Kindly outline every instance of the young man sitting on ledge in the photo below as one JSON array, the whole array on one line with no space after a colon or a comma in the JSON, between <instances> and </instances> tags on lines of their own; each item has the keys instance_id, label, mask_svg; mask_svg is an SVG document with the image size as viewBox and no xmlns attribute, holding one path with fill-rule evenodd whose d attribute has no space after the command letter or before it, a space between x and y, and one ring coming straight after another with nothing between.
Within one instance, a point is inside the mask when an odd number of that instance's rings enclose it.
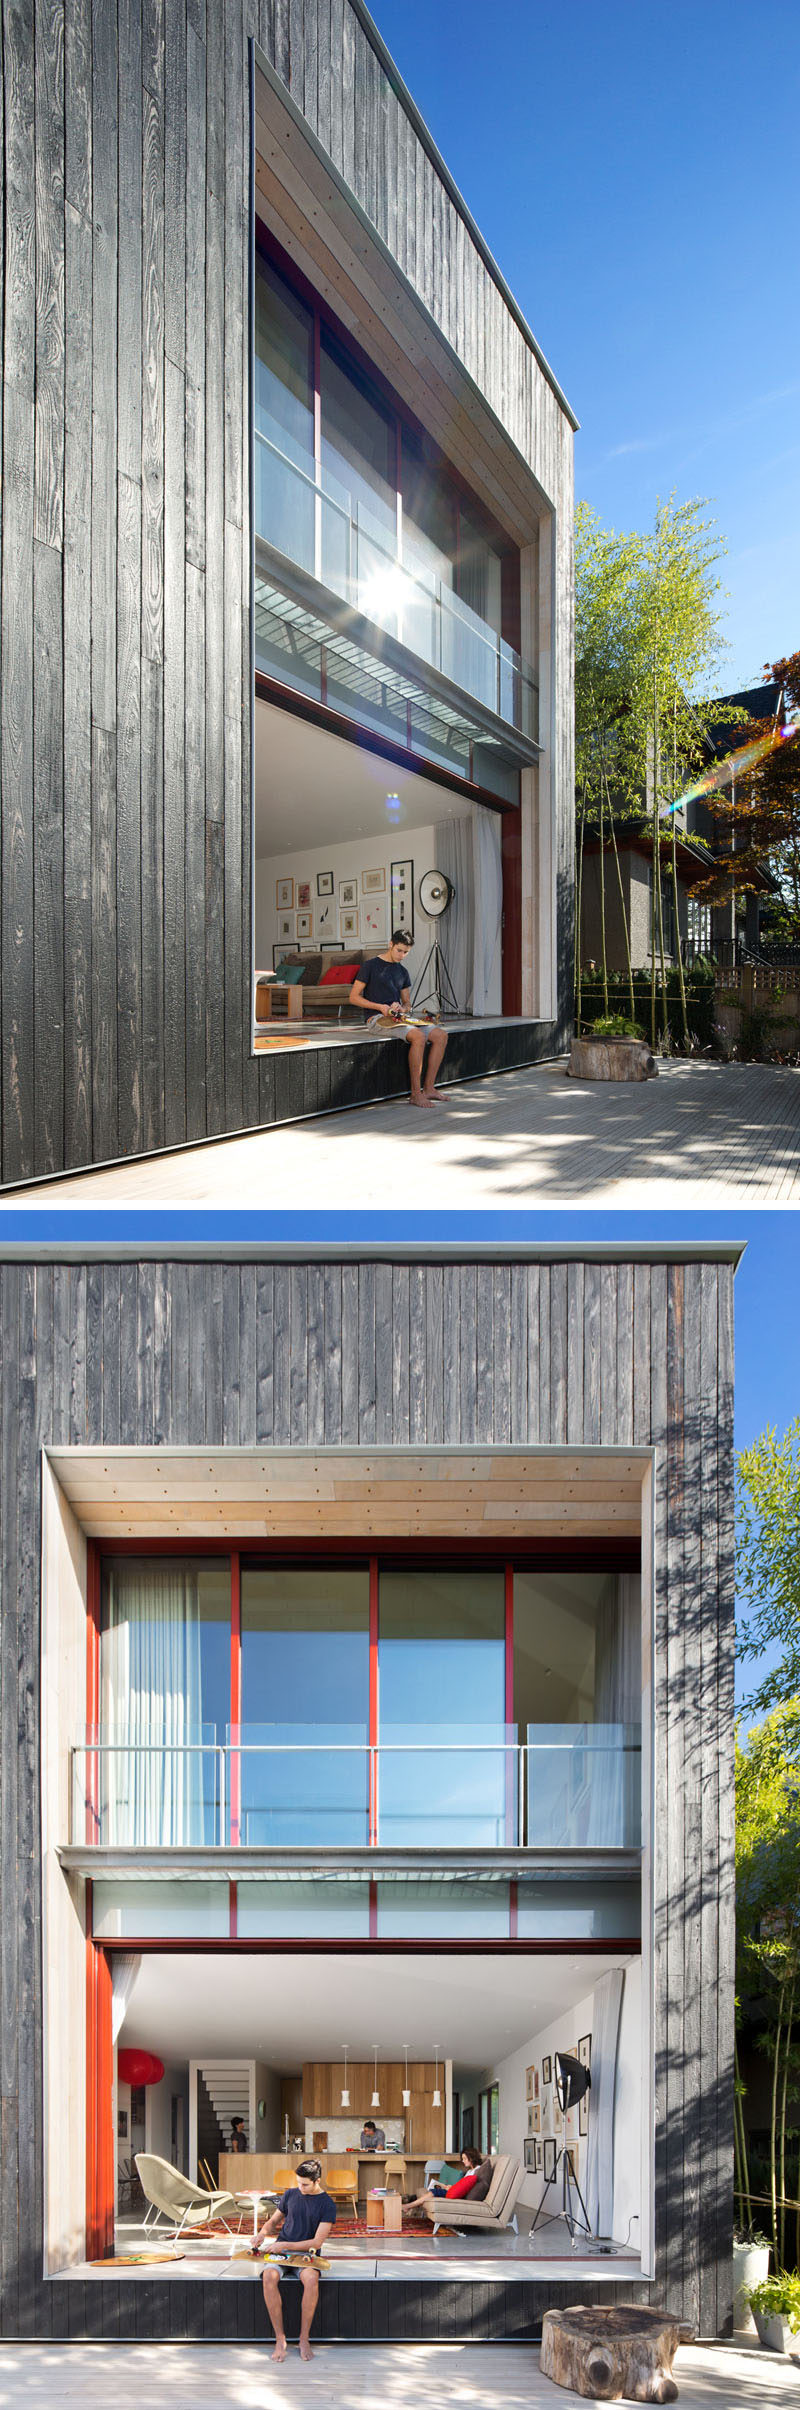
<instances>
[{"instance_id":1,"label":"young man sitting on ledge","mask_svg":"<svg viewBox=\"0 0 800 2410\"><path fill-rule=\"evenodd\" d=\"M406 931L398 930L393 933L390 945L384 952L364 962L350 990L349 1003L372 1014L379 1013L385 1018L398 1020L410 1009L411 991L404 965L412 940ZM428 1108L441 1100L436 1091L436 1081L447 1044L447 1034L438 1028L415 1027L405 1030L409 1051L411 1104ZM430 1048L427 1071L423 1082L423 1067L426 1045Z\"/></svg>"},{"instance_id":2,"label":"young man sitting on ledge","mask_svg":"<svg viewBox=\"0 0 800 2410\"><path fill-rule=\"evenodd\" d=\"M302 2257L304 2250L320 2251L336 2222L336 2205L322 2187L320 2161L310 2158L297 2167L295 2185L280 2195L275 2210L260 2230L253 2246L254 2253L271 2238L280 2234L281 2247L298 2249ZM301 2281L302 2299L299 2351L303 2360L311 2360L310 2332L318 2301L319 2274L311 2262L285 2269L285 2275ZM281 2304L279 2271L275 2263L266 2265L263 2275L264 2299L275 2338L274 2360L281 2362L286 2356L286 2342Z\"/></svg>"}]
</instances>

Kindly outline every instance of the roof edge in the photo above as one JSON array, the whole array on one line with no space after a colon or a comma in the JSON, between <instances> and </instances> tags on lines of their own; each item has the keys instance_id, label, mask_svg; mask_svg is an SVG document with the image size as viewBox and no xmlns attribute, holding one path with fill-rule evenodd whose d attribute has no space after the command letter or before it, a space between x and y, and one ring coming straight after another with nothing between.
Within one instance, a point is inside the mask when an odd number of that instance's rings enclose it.
<instances>
[{"instance_id":1,"label":"roof edge","mask_svg":"<svg viewBox=\"0 0 800 2410\"><path fill-rule=\"evenodd\" d=\"M484 1239L463 1242L444 1240L298 1241L198 1238L160 1234L118 1239L12 1239L4 1244L0 1222L0 1264L30 1263L35 1265L131 1262L284 1263L295 1264L377 1262L402 1263L546 1263L573 1262L674 1264L695 1263L731 1264L736 1270L746 1249L746 1240L652 1242L628 1240L546 1242Z\"/></svg>"}]
</instances>

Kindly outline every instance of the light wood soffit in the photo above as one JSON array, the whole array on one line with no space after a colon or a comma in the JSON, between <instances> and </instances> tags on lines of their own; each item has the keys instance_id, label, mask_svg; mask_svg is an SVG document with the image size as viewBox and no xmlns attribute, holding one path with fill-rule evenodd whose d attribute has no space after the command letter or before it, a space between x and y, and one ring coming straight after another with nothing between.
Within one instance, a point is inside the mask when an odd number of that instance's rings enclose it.
<instances>
[{"instance_id":1,"label":"light wood soffit","mask_svg":"<svg viewBox=\"0 0 800 2410\"><path fill-rule=\"evenodd\" d=\"M650 1455L597 1450L487 1453L382 1451L366 1450L360 1459L347 1452L196 1451L50 1450L48 1463L88 1537L273 1539L393 1537L482 1537L496 1544L507 1534L543 1538L571 1535L636 1537L640 1533L642 1485Z\"/></svg>"},{"instance_id":2,"label":"light wood soffit","mask_svg":"<svg viewBox=\"0 0 800 2410\"><path fill-rule=\"evenodd\" d=\"M387 255L379 237L368 227L258 69L256 73L256 185L261 214L289 255L441 447L518 543L532 541L547 502L532 472L399 267ZM549 406L558 414L555 398L544 388Z\"/></svg>"}]
</instances>

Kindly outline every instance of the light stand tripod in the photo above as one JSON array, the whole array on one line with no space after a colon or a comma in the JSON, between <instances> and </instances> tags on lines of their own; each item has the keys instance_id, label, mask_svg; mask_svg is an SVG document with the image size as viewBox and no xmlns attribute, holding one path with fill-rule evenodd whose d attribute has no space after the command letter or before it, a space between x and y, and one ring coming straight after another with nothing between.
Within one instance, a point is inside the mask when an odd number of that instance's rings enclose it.
<instances>
[{"instance_id":1,"label":"light stand tripod","mask_svg":"<svg viewBox=\"0 0 800 2410\"><path fill-rule=\"evenodd\" d=\"M456 1015L460 1013L446 962L437 933L434 937L427 957L414 988L412 999L412 1010L421 1002L424 1006L431 1000L439 1013L447 1007ZM431 969L431 984L421 993L429 968Z\"/></svg>"},{"instance_id":2,"label":"light stand tripod","mask_svg":"<svg viewBox=\"0 0 800 2410\"><path fill-rule=\"evenodd\" d=\"M530 2230L532 2236L541 2220L543 2224L554 2222L563 2215L571 2238L573 2243L577 2226L588 2236L592 2236L586 2207L572 2163L569 2148L562 2145L557 2155L552 2175L545 2179L545 2189ZM560 2162L562 2173L562 2201L560 2210L552 2212L546 2217L542 2217L549 2188L557 2183ZM584 2215L580 2219L573 2204L573 2186Z\"/></svg>"}]
</instances>

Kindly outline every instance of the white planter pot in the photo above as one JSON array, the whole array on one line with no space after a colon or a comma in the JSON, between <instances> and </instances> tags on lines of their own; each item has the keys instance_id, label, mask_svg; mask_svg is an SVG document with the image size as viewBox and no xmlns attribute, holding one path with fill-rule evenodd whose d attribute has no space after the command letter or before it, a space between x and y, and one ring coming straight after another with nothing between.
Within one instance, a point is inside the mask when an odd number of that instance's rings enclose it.
<instances>
[{"instance_id":1,"label":"white planter pot","mask_svg":"<svg viewBox=\"0 0 800 2410\"><path fill-rule=\"evenodd\" d=\"M768 2317L756 2310L753 2314L760 2341L765 2347L781 2353L787 2353L800 2349L800 2338L792 2333L788 2319L779 2314L774 2314Z\"/></svg>"},{"instance_id":2,"label":"white planter pot","mask_svg":"<svg viewBox=\"0 0 800 2410\"><path fill-rule=\"evenodd\" d=\"M747 2243L735 2243L733 2247L733 2312L735 2332L753 2335L756 2331L754 2315L750 2309L744 2294L766 2280L769 2270L770 2246L757 2246Z\"/></svg>"}]
</instances>

